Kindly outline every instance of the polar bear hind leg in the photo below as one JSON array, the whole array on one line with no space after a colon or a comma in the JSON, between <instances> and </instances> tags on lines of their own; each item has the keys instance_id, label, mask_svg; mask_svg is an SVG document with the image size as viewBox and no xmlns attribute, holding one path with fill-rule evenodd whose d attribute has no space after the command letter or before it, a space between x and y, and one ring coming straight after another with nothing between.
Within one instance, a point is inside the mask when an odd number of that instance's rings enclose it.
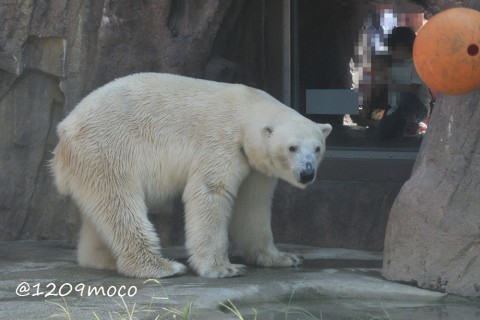
<instances>
[{"instance_id":1,"label":"polar bear hind leg","mask_svg":"<svg viewBox=\"0 0 480 320\"><path fill-rule=\"evenodd\" d=\"M116 270L116 262L111 252L108 248L95 229L93 225L87 217L82 217L82 223L80 231L77 252L77 258L80 266L97 269Z\"/></svg>"},{"instance_id":2,"label":"polar bear hind leg","mask_svg":"<svg viewBox=\"0 0 480 320\"><path fill-rule=\"evenodd\" d=\"M271 227L271 207L273 195L277 179L268 177L257 171L253 171L245 180L241 186L234 207L232 220L230 224L230 233L234 247L242 251L248 263L265 267L289 267L301 265L304 259L294 254L281 252L275 247Z\"/></svg>"},{"instance_id":3,"label":"polar bear hind leg","mask_svg":"<svg viewBox=\"0 0 480 320\"><path fill-rule=\"evenodd\" d=\"M116 261L116 268L119 273L127 276L141 278L161 278L186 273L186 267L182 264L162 258L160 254L160 246L158 237L153 226L148 219L146 206L141 193L133 188L117 188L126 184L120 183L111 180L101 186L78 188L74 195L82 213L83 219L82 234L80 238L78 256L80 265L95 267L109 267L108 260L98 256L106 253ZM103 192L100 198L95 194L98 187ZM104 235L101 239L99 235Z\"/></svg>"}]
</instances>

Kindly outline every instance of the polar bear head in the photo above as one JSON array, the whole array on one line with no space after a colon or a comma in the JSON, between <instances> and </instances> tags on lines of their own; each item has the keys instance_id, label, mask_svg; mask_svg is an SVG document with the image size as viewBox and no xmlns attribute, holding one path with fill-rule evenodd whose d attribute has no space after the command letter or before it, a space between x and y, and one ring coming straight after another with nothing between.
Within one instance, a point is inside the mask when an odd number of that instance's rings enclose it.
<instances>
[{"instance_id":1,"label":"polar bear head","mask_svg":"<svg viewBox=\"0 0 480 320\"><path fill-rule=\"evenodd\" d=\"M331 124L321 124L315 123L303 117L297 116L278 123L263 126L262 128L257 128L261 132L247 154L250 163L254 168L267 175L285 180L291 184L302 189L315 180L318 167L323 157L326 145L325 140L332 130Z\"/></svg>"}]
</instances>

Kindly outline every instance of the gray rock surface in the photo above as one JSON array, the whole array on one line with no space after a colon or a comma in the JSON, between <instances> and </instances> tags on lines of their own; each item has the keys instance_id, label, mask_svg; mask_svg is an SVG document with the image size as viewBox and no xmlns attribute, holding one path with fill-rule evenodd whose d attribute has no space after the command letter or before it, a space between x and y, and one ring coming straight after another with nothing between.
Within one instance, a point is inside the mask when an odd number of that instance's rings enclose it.
<instances>
[{"instance_id":1,"label":"gray rock surface","mask_svg":"<svg viewBox=\"0 0 480 320\"><path fill-rule=\"evenodd\" d=\"M273 204L272 228L276 241L282 243L299 243L307 245L327 247L335 247L382 251L388 214L388 213L403 183L398 182L344 181L337 181L319 180L304 190L297 189L284 182L280 182L276 191ZM320 168L320 177L323 172Z\"/></svg>"},{"instance_id":2,"label":"gray rock surface","mask_svg":"<svg viewBox=\"0 0 480 320\"><path fill-rule=\"evenodd\" d=\"M341 249L327 249L303 246L281 246L284 250L301 254L307 259L303 267L273 269L249 267L246 276L227 279L207 279L199 277L190 271L185 276L148 281L122 277L114 272L80 268L74 261L74 251L62 241L13 241L0 243L0 319L46 319L54 318L78 320L91 319L174 319L173 311L181 313L176 319L184 319L185 310L189 310L190 314L186 319L240 319L221 306L230 300L244 319L263 319L322 319L327 320L372 319L476 320L480 314L480 304L434 292L384 280L379 276L382 257L380 253ZM183 248L166 248L163 253L167 257L185 261L186 257ZM137 289L134 295L121 298L117 294L122 286ZM45 296L49 290L65 296ZM104 293L91 289L104 287ZM27 283L30 290L20 291L20 286L26 288Z\"/></svg>"},{"instance_id":3,"label":"gray rock surface","mask_svg":"<svg viewBox=\"0 0 480 320\"><path fill-rule=\"evenodd\" d=\"M405 183L392 207L387 227L384 255L383 275L388 279L417 283L420 287L472 297L480 297L480 125L480 91L464 96L445 96L440 98L435 107L431 120L434 125L429 130L420 150L411 179Z\"/></svg>"},{"instance_id":4,"label":"gray rock surface","mask_svg":"<svg viewBox=\"0 0 480 320\"><path fill-rule=\"evenodd\" d=\"M161 71L225 81L235 81L260 87L264 76L263 34L252 30L262 30L264 12L262 1L140 1L92 1L70 0L66 1L24 0L0 2L0 131L0 239L75 239L78 218L75 207L68 199L58 196L49 174L48 163L56 142L56 125L83 97L95 88L117 77L141 71ZM247 14L254 10L258 15Z\"/></svg>"},{"instance_id":5,"label":"gray rock surface","mask_svg":"<svg viewBox=\"0 0 480 320\"><path fill-rule=\"evenodd\" d=\"M239 82L262 88L272 85L272 79L265 76L266 68L273 68L268 75L281 78L281 46L266 51L275 39L280 39L283 25L277 26L272 8L281 13L282 6L273 0L137 1L86 1L10 0L0 2L0 154L0 239L68 239L74 243L78 224L77 211L71 200L58 196L47 168L56 141L55 126L85 95L95 88L117 77L140 71L163 71L223 81ZM321 181L304 193L284 184L279 185L275 201L273 228L279 241L381 250L389 208L403 181L385 182ZM341 21L342 27L323 40L335 48L335 56L329 56L333 69L324 76L327 82L332 80L330 74L335 73L335 82L344 83L334 66L348 60L352 51L351 42L359 27L353 21L362 21L359 10L366 3L378 3L383 1L330 0L310 3L320 7L325 28ZM181 213L178 204L152 219L165 226L160 235L164 244L181 244L183 239ZM457 0L419 0L434 11L466 2ZM267 61L278 60L280 64L267 65ZM269 29L271 38L264 36Z\"/></svg>"}]
</instances>

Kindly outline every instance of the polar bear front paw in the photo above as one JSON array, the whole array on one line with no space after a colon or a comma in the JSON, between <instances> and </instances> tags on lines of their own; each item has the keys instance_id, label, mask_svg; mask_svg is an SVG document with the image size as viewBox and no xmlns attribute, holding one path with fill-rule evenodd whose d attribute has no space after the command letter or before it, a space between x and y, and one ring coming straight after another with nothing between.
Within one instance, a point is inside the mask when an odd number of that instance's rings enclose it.
<instances>
[{"instance_id":1,"label":"polar bear front paw","mask_svg":"<svg viewBox=\"0 0 480 320\"><path fill-rule=\"evenodd\" d=\"M271 253L270 254L265 252L256 254L257 255L247 257L247 260L253 264L264 267L294 267L299 266L303 264L304 258L298 255L293 254L289 253L279 252Z\"/></svg>"},{"instance_id":2,"label":"polar bear front paw","mask_svg":"<svg viewBox=\"0 0 480 320\"><path fill-rule=\"evenodd\" d=\"M295 254L287 253L280 253L282 254L280 258L280 259L277 260L278 266L283 267L294 267L302 265L304 262L304 258L301 256Z\"/></svg>"},{"instance_id":3,"label":"polar bear front paw","mask_svg":"<svg viewBox=\"0 0 480 320\"><path fill-rule=\"evenodd\" d=\"M232 264L228 263L221 265L217 265L205 267L201 267L197 268L198 274L203 277L210 278L225 278L242 276L246 273L247 269L245 265L237 264Z\"/></svg>"},{"instance_id":4,"label":"polar bear front paw","mask_svg":"<svg viewBox=\"0 0 480 320\"><path fill-rule=\"evenodd\" d=\"M133 259L124 260L120 258L117 261L117 269L119 273L128 276L138 278L161 278L168 277L185 274L187 271L187 267L180 263L162 258L143 259L139 259L131 260Z\"/></svg>"}]
</instances>

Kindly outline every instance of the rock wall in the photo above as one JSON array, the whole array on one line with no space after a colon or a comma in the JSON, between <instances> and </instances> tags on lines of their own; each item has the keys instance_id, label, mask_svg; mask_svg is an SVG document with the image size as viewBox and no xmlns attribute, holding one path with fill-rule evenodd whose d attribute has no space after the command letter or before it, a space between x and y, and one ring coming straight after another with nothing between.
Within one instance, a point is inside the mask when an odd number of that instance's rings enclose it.
<instances>
[{"instance_id":1,"label":"rock wall","mask_svg":"<svg viewBox=\"0 0 480 320\"><path fill-rule=\"evenodd\" d=\"M480 297L480 134L480 92L460 97L446 96L440 99L434 110L431 121L436 125L429 129L417 159L412 177L403 186L390 212L385 243L383 274L386 278L414 283L425 288L463 295Z\"/></svg>"},{"instance_id":2,"label":"rock wall","mask_svg":"<svg viewBox=\"0 0 480 320\"><path fill-rule=\"evenodd\" d=\"M379 251L383 250L385 231L389 211L402 185L400 182L374 181L344 181L322 180L321 171L320 176L315 183L304 190L297 189L282 181L278 185L275 195L273 205L272 229L275 241L279 243L298 243L315 246Z\"/></svg>"},{"instance_id":3,"label":"rock wall","mask_svg":"<svg viewBox=\"0 0 480 320\"><path fill-rule=\"evenodd\" d=\"M278 0L166 0L158 1L6 0L0 2L0 135L0 239L74 239L78 228L76 208L69 199L59 196L53 185L47 165L56 142L55 127L81 98L97 87L117 77L141 71L163 71L229 82L239 82L264 89L275 81L266 77L266 69L273 68L267 75L281 78L280 66L272 64L272 60L282 60L278 56L282 48L266 52L273 33L277 40L282 37L276 26L265 22L273 16L271 9L281 11ZM275 197L273 227L277 241L374 250L382 250L388 211L401 185L399 181L382 183L371 182L319 180L309 191L303 193L281 182ZM183 242L181 204L177 203L158 215L151 217L154 222L163 222L160 228L163 245L179 244ZM342 21L342 30L348 33L355 16L354 11L330 10L337 1L325 1L324 16L326 26ZM417 2L431 8L432 12L464 2L453 0L418 0ZM351 44L340 40L336 45L341 52L351 51ZM365 3L377 3L390 1L361 0ZM262 31L269 28L271 33L267 39ZM351 0L338 1L349 7Z\"/></svg>"},{"instance_id":4,"label":"rock wall","mask_svg":"<svg viewBox=\"0 0 480 320\"><path fill-rule=\"evenodd\" d=\"M0 239L71 239L75 233L77 216L75 207L69 200L59 196L52 183L47 164L56 143L55 126L89 91L115 78L140 71L161 71L224 81L240 82L261 88L264 81L264 57L263 32L264 2L251 0L121 1L87 1L9 0L0 2L0 97Z\"/></svg>"},{"instance_id":5,"label":"rock wall","mask_svg":"<svg viewBox=\"0 0 480 320\"><path fill-rule=\"evenodd\" d=\"M281 83L282 71L282 4L278 0L126 1L87 1L73 0L63 1L31 0L27 1L4 1L0 3L0 21L5 21L5 28L0 29L0 186L0 239L68 239L75 243L78 225L77 209L71 201L57 193L48 169L48 162L57 141L55 131L56 126L83 96L95 88L117 77L141 71L163 71L228 82L239 82L269 90L281 96L282 88L271 89ZM276 192L272 225L277 241L300 243L323 246L381 250L388 211L402 183L381 183L350 181L319 181L304 193L282 182ZM179 200L171 206L152 213L151 219L158 229L163 246L180 245L184 242L182 206ZM356 34L361 17L347 2L328 13L337 1L331 0L319 6L324 26L334 25L335 21L342 21L343 31L334 35ZM329 58L341 51L348 55L354 44L338 40ZM345 70L344 78L350 78L349 70Z\"/></svg>"}]
</instances>

